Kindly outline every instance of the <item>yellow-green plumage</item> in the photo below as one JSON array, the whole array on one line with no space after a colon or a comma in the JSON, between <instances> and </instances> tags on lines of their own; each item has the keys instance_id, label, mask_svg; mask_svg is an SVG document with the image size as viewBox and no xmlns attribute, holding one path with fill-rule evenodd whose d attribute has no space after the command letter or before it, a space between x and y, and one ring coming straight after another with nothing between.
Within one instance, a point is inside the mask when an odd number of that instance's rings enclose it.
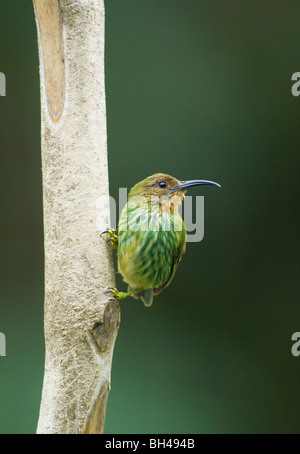
<instances>
[{"instance_id":1,"label":"yellow-green plumage","mask_svg":"<svg viewBox=\"0 0 300 454\"><path fill-rule=\"evenodd\" d=\"M166 174L159 173L145 179L133 187L129 194L128 201L121 214L118 229L118 237L111 231L106 231L110 236L114 244L118 249L118 268L124 280L129 286L129 293L122 293L114 289L110 290L119 300L131 295L142 299L145 305L151 305L153 297L169 285L173 278L186 247L186 230L183 221L177 209L182 201L189 182L182 182ZM212 182L200 183L201 180L192 180L202 184L213 184ZM186 187L181 187L185 183Z\"/></svg>"},{"instance_id":2,"label":"yellow-green plumage","mask_svg":"<svg viewBox=\"0 0 300 454\"><path fill-rule=\"evenodd\" d=\"M158 209L151 209L151 206L147 204L137 208L130 208L130 199L122 212L119 224L118 262L119 270L123 277L130 287L140 293L153 289L154 294L158 293L170 283L177 268L179 262L185 249L186 235L186 231L182 219L178 213L168 214L160 213ZM137 224L135 216L140 217L139 226L142 222L149 227L147 230L135 229ZM162 230L169 220L170 227L168 231ZM166 216L170 218L164 222Z\"/></svg>"}]
</instances>

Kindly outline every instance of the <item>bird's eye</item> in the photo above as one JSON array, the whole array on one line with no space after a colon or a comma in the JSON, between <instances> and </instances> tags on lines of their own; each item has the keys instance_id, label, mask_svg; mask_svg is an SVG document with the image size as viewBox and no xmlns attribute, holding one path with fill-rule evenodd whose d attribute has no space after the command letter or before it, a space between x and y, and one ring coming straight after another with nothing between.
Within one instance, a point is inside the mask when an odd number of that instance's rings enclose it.
<instances>
[{"instance_id":1,"label":"bird's eye","mask_svg":"<svg viewBox=\"0 0 300 454\"><path fill-rule=\"evenodd\" d=\"M166 188L167 187L167 183L164 181L160 181L162 182L159 182L158 186L161 188Z\"/></svg>"}]
</instances>

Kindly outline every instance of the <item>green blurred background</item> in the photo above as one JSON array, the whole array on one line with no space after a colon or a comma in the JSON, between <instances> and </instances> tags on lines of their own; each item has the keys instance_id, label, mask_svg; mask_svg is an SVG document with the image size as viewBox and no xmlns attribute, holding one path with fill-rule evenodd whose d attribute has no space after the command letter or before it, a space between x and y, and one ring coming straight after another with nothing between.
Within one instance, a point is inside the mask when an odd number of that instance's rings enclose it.
<instances>
[{"instance_id":1,"label":"green blurred background","mask_svg":"<svg viewBox=\"0 0 300 454\"><path fill-rule=\"evenodd\" d=\"M207 187L195 189L190 194L205 196L205 237L201 243L189 243L173 284L156 299L150 310L132 298L121 304L122 320L115 348L112 375L112 385L107 408L106 433L300 433L300 359L291 355L292 333L300 331L299 238L299 188L300 99L291 95L291 75L300 69L300 4L298 0L112 0L106 2L106 74L110 191L117 198L119 187L127 187L157 171L167 172L181 179L205 178L221 182L222 189ZM7 97L0 97L0 118L1 254L0 331L6 334L7 357L0 357L0 433L33 433L36 429L42 385L44 358L43 322L43 245L38 54L33 9L30 0L0 0L0 70L7 78Z\"/></svg>"}]
</instances>

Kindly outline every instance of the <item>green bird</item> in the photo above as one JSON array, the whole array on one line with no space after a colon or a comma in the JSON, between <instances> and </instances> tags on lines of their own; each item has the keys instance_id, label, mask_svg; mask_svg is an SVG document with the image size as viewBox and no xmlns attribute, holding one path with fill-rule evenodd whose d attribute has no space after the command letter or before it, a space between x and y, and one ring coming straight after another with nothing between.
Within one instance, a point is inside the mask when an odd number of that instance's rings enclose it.
<instances>
[{"instance_id":1,"label":"green bird","mask_svg":"<svg viewBox=\"0 0 300 454\"><path fill-rule=\"evenodd\" d=\"M170 284L174 276L186 247L186 228L178 210L188 188L200 185L213 185L221 187L218 183L205 180L197 180L181 181L169 175L162 173L157 173L139 182L130 190L127 203L121 213L118 228L118 235L111 229L104 232L109 236L109 240L118 253L118 269L124 280L129 285L127 293L121 292L114 288L110 288L108 292L120 300L130 296L141 298L146 306L152 306L153 296L158 294Z\"/></svg>"}]
</instances>

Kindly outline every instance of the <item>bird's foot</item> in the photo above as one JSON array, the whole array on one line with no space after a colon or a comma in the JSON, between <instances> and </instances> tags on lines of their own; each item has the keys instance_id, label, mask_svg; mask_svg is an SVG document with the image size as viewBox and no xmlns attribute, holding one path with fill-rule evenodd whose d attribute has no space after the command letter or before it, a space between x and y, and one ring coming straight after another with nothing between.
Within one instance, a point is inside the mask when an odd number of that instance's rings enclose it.
<instances>
[{"instance_id":1,"label":"bird's foot","mask_svg":"<svg viewBox=\"0 0 300 454\"><path fill-rule=\"evenodd\" d=\"M135 292L136 291L122 292L119 291L115 288L108 288L108 290L104 293L114 296L116 299L121 300L126 298L129 296L133 295Z\"/></svg>"},{"instance_id":2,"label":"bird's foot","mask_svg":"<svg viewBox=\"0 0 300 454\"><path fill-rule=\"evenodd\" d=\"M112 242L112 247L115 248L118 246L118 236L115 229L108 229L101 233L101 235L106 234L110 237L108 238L107 242Z\"/></svg>"}]
</instances>

